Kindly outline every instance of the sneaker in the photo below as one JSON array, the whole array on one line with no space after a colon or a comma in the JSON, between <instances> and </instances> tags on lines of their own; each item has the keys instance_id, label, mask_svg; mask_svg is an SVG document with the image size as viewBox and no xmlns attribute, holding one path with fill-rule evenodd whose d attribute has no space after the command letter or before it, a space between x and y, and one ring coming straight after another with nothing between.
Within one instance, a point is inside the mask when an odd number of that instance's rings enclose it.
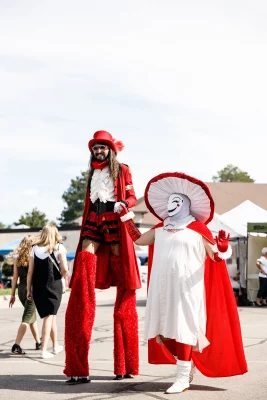
<instances>
[{"instance_id":1,"label":"sneaker","mask_svg":"<svg viewBox=\"0 0 267 400\"><path fill-rule=\"evenodd\" d=\"M17 344L15 344L13 345L11 350L12 354L19 355L24 355L26 354L24 350L22 350L21 346Z\"/></svg>"},{"instance_id":2,"label":"sneaker","mask_svg":"<svg viewBox=\"0 0 267 400\"><path fill-rule=\"evenodd\" d=\"M40 343L36 342L35 346L35 350L40 350L41 348L41 341Z\"/></svg>"},{"instance_id":3,"label":"sneaker","mask_svg":"<svg viewBox=\"0 0 267 400\"><path fill-rule=\"evenodd\" d=\"M42 351L40 354L41 358L45 359L49 359L54 357L55 356L51 353L46 351Z\"/></svg>"},{"instance_id":4,"label":"sneaker","mask_svg":"<svg viewBox=\"0 0 267 400\"><path fill-rule=\"evenodd\" d=\"M63 351L63 346L61 345L59 345L54 348L53 349L53 354L56 354L54 355L58 354Z\"/></svg>"}]
</instances>

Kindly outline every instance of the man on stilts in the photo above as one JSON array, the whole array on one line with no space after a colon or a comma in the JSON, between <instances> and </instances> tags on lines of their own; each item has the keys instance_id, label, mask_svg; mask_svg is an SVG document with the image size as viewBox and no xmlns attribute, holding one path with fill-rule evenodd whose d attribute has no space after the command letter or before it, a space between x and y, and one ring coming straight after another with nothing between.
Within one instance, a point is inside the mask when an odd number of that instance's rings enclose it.
<instances>
[{"instance_id":1,"label":"man on stilts","mask_svg":"<svg viewBox=\"0 0 267 400\"><path fill-rule=\"evenodd\" d=\"M96 302L95 297L95 288L106 289L112 286L117 286L117 292L114 310L114 372L116 380L126 379L138 374L139 365L138 348L138 318L136 310L136 289L141 287L140 276L133 244L126 228L115 211L122 211L122 205L128 209L136 205L136 199L130 170L128 166L117 161L116 154L124 148L123 143L114 139L111 134L105 131L97 131L88 144L91 155L89 174L80 240L77 249L70 286L72 288L66 313L65 334L66 366L63 372L70 378L65 382L72 384L90 382L89 371L88 354L95 315Z\"/></svg>"}]
</instances>

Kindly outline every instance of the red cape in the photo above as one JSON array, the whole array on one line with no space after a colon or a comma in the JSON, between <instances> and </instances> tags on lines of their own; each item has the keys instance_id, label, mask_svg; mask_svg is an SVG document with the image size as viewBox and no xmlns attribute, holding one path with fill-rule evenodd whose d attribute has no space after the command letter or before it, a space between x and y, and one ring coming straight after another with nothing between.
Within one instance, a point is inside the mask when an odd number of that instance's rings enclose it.
<instances>
[{"instance_id":1,"label":"red cape","mask_svg":"<svg viewBox=\"0 0 267 400\"><path fill-rule=\"evenodd\" d=\"M125 224L121 223L119 219L118 227L119 226L120 245L121 252L122 266L125 278L125 284L124 288L133 290L141 288L141 282L138 265L133 243L127 231ZM110 273L109 263L110 253L110 246L102 243L97 250L97 258L96 281L95 287L101 289L106 289L113 285L116 286L116 283ZM136 199L132 183L132 179L129 167L124 164L120 164L120 172L118 177L114 184L115 197L116 201L121 200L127 200L129 208L133 207L136 203ZM89 180L86 192L86 197L81 231L83 230L89 211L91 202L89 194L90 181ZM76 252L71 280L69 285L71 288L75 276L76 268L76 261L78 253L82 250L82 242L81 235Z\"/></svg>"},{"instance_id":2,"label":"red cape","mask_svg":"<svg viewBox=\"0 0 267 400\"><path fill-rule=\"evenodd\" d=\"M204 279L205 283L207 320L206 332L206 336L210 343L202 352L193 352L192 358L199 371L204 375L210 377L223 377L243 374L247 372L247 364L245 358L239 319L237 308L225 261L215 262L207 257L205 265L205 275ZM157 343L155 338L148 340L148 362L152 364L176 364L176 360L166 347L162 344ZM215 243L211 233L205 224L196 221L188 225L188 228L197 232L207 239L211 243ZM152 266L153 254L153 246L149 246L148 285ZM162 222L153 228L157 228L163 226Z\"/></svg>"}]
</instances>

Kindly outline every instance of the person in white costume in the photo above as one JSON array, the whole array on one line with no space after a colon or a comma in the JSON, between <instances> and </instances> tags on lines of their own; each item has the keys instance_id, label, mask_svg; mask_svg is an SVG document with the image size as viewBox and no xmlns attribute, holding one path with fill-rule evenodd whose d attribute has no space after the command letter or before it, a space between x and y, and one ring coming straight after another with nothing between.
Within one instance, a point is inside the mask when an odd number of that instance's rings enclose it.
<instances>
[{"instance_id":1,"label":"person in white costume","mask_svg":"<svg viewBox=\"0 0 267 400\"><path fill-rule=\"evenodd\" d=\"M189 379L191 367L192 351L201 351L210 344L206 336L206 321L205 286L204 281L205 261L208 255L213 261L221 261L231 256L232 248L228 245L229 235L220 230L215 245L211 234L205 225L213 217L214 205L211 195L205 184L183 174L178 173L160 174L160 179L152 185L147 186L145 197L148 208L163 221L162 226L151 230L141 235L132 220L133 213L124 208L120 218L128 224L127 229L136 245L154 245L153 260L148 292L145 320L145 339L149 340L155 338L157 342L165 345L177 357L177 373L175 381L171 387L167 389L166 393L179 393L189 389ZM172 178L169 174L174 174Z\"/></svg>"}]
</instances>

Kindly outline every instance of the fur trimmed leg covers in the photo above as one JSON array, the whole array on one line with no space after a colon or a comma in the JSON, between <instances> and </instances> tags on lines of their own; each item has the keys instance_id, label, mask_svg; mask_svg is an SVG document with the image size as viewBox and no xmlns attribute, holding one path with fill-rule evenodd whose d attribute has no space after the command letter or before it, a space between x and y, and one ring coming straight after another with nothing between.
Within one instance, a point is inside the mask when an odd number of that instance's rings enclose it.
<instances>
[{"instance_id":1,"label":"fur trimmed leg covers","mask_svg":"<svg viewBox=\"0 0 267 400\"><path fill-rule=\"evenodd\" d=\"M65 318L65 340L66 362L66 366L64 370L65 375L70 376L89 376L89 371L88 355L92 331L94 322L96 305L95 292L96 262L96 255L82 250L77 257L75 277L73 283Z\"/></svg>"},{"instance_id":2,"label":"fur trimmed leg covers","mask_svg":"<svg viewBox=\"0 0 267 400\"><path fill-rule=\"evenodd\" d=\"M111 286L118 286L116 287L122 286L125 281L125 279L123 271L121 262L121 258L120 256L112 255L110 257L110 262L111 282Z\"/></svg>"},{"instance_id":3,"label":"fur trimmed leg covers","mask_svg":"<svg viewBox=\"0 0 267 400\"><path fill-rule=\"evenodd\" d=\"M116 301L114 311L114 374L117 375L126 375L124 374L138 375L139 371L138 326L138 317L136 309L136 295L135 290L121 289L123 288L118 287Z\"/></svg>"}]
</instances>

